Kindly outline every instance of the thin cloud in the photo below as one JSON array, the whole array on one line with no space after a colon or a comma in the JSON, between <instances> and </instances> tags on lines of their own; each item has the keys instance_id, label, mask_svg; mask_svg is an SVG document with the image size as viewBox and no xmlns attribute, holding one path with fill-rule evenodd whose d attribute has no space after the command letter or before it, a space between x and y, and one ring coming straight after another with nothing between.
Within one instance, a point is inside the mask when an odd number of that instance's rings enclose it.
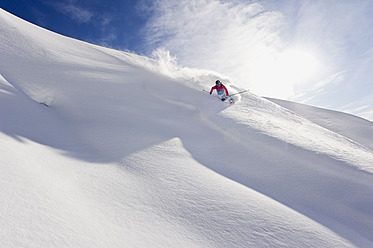
<instances>
[{"instance_id":1,"label":"thin cloud","mask_svg":"<svg viewBox=\"0 0 373 248\"><path fill-rule=\"evenodd\" d=\"M295 98L310 99L309 104L327 106L326 103L334 109L339 109L349 103L368 96L373 90L370 80L373 76L373 54L371 50L373 42L372 18L373 4L371 0L329 0L301 1L281 0L277 1L265 0L261 1L187 0L178 1L168 0L154 0L151 6L147 5L146 12L151 14L146 27L147 45L153 50L160 48L170 51L171 55L176 57L181 66L193 67L217 71L230 77L235 85L249 88L257 94L280 98ZM319 67L307 80L295 77L307 68L297 71L298 65L294 68L292 77L288 77L277 68L279 59L290 50L312 55L318 63L313 67ZM299 61L300 67L308 61ZM296 61L290 61L293 66ZM292 68L285 68L291 72Z\"/></svg>"},{"instance_id":2,"label":"thin cloud","mask_svg":"<svg viewBox=\"0 0 373 248\"><path fill-rule=\"evenodd\" d=\"M33 15L36 20L36 24L43 27L47 26L46 18L46 14L45 14L41 11L36 8L32 7L30 7L30 11Z\"/></svg>"},{"instance_id":3,"label":"thin cloud","mask_svg":"<svg viewBox=\"0 0 373 248\"><path fill-rule=\"evenodd\" d=\"M342 106L341 109L342 111L360 116L368 120L373 121L373 105L372 100L373 98L373 94L369 94L369 95L361 99L358 99L350 103L345 106Z\"/></svg>"},{"instance_id":4,"label":"thin cloud","mask_svg":"<svg viewBox=\"0 0 373 248\"><path fill-rule=\"evenodd\" d=\"M252 70L252 66L260 54L267 53L272 49L279 49L282 45L279 35L283 16L278 12L265 12L263 6L258 3L249 4L237 2L227 2L215 0L200 1L196 0L184 1L161 0L153 3L152 15L147 24L147 38L149 46L155 49L160 47L170 51L172 55L177 57L180 65L218 71L235 79L236 85L247 86Z\"/></svg>"},{"instance_id":5,"label":"thin cloud","mask_svg":"<svg viewBox=\"0 0 373 248\"><path fill-rule=\"evenodd\" d=\"M60 2L55 2L50 4L55 8L55 9L63 14L68 16L73 20L79 23L85 23L89 22L94 15L95 14L91 11L78 5L75 0L66 0L68 1Z\"/></svg>"},{"instance_id":6,"label":"thin cloud","mask_svg":"<svg viewBox=\"0 0 373 248\"><path fill-rule=\"evenodd\" d=\"M116 28L110 24L115 20L116 16L103 11L99 13L95 11L93 6L86 2L79 2L75 0L65 0L58 2L51 2L53 3L45 2L45 3L51 6L59 12L63 14L74 21L80 24L87 23L96 30L96 37L87 39L89 42L103 46L108 47L112 47L112 44L116 41L118 37Z\"/></svg>"},{"instance_id":7,"label":"thin cloud","mask_svg":"<svg viewBox=\"0 0 373 248\"><path fill-rule=\"evenodd\" d=\"M319 0L310 2L303 2L297 14L296 19L297 23L294 29L293 43L298 44L306 44L314 48L314 50L323 55L322 60L325 73L324 79L333 74L341 74L343 77L338 84L331 84L324 88L323 94L316 94L312 101L306 102L307 103L325 106L324 102L329 102L334 109L342 109L351 102L360 102L360 99L367 99L373 90L371 79L373 76L373 54L372 50L373 38L373 32L371 28L373 24L373 19L371 14L373 10L373 1L365 0L350 1L340 0L323 1ZM312 89L313 85L309 85L305 87L307 90ZM318 81L313 83L317 85ZM311 90L308 94L312 94Z\"/></svg>"}]
</instances>

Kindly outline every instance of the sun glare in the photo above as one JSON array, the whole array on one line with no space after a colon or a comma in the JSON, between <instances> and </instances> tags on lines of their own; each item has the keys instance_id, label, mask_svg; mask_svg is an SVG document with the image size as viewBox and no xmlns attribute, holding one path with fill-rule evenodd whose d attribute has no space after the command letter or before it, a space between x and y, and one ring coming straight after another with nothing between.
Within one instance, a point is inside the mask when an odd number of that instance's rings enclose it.
<instances>
[{"instance_id":1,"label":"sun glare","mask_svg":"<svg viewBox=\"0 0 373 248\"><path fill-rule=\"evenodd\" d=\"M304 51L298 50L288 50L279 56L278 65L283 71L284 75L285 74L293 80L301 82L308 79L313 76L317 69L317 61L313 55Z\"/></svg>"},{"instance_id":2,"label":"sun glare","mask_svg":"<svg viewBox=\"0 0 373 248\"><path fill-rule=\"evenodd\" d=\"M312 54L312 53L296 49L290 49L292 50L287 50L281 53L274 53L262 55L260 59L256 63L252 78L257 86L257 89L262 95L286 98L294 95L294 86L306 83L312 79L319 71L319 64L316 58Z\"/></svg>"}]
</instances>

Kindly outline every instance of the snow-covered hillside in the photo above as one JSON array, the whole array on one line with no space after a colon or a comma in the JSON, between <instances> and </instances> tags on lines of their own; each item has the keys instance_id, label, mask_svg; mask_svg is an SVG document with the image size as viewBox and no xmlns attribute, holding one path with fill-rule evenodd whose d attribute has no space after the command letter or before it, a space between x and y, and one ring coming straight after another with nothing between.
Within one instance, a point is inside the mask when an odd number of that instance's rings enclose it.
<instances>
[{"instance_id":1,"label":"snow-covered hillside","mask_svg":"<svg viewBox=\"0 0 373 248\"><path fill-rule=\"evenodd\" d=\"M302 105L293 103L277 105L278 101L265 99L249 93L237 97L235 105L228 105L202 91L209 88L217 78L217 74L196 70L168 67L166 63L129 53L96 46L58 35L28 23L0 9L0 247L373 247L373 123L360 118L309 107L306 111L296 112ZM228 88L233 92L239 90L232 85Z\"/></svg>"}]
</instances>

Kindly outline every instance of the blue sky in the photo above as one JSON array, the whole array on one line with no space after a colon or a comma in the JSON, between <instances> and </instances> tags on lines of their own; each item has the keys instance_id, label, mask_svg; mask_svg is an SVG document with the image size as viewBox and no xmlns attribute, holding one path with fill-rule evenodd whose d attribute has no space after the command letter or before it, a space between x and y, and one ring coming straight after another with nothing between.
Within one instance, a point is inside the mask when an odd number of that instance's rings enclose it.
<instances>
[{"instance_id":1,"label":"blue sky","mask_svg":"<svg viewBox=\"0 0 373 248\"><path fill-rule=\"evenodd\" d=\"M100 0L5 0L0 0L0 6L4 9L13 14L37 25L61 34L78 39L101 45L113 47L119 49L127 49L142 52L143 43L141 44L142 37L141 30L146 22L146 16L142 7L141 1L131 0L110 0L108 1Z\"/></svg>"},{"instance_id":2,"label":"blue sky","mask_svg":"<svg viewBox=\"0 0 373 248\"><path fill-rule=\"evenodd\" d=\"M369 0L230 0L141 0L135 1L113 0L0 0L0 7L26 20L48 29L64 35L93 43L149 56L158 49L169 51L181 66L213 70L229 77L233 84L251 89L255 94L289 100L352 113L373 120L373 69L373 16L373 1Z\"/></svg>"}]
</instances>

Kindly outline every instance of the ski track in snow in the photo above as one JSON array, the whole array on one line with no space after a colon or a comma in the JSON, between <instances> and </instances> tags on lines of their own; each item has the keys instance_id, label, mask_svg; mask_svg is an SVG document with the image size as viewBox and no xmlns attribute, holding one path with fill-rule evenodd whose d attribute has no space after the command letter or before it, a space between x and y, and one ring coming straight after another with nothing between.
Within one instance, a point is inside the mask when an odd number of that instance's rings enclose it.
<instances>
[{"instance_id":1,"label":"ski track in snow","mask_svg":"<svg viewBox=\"0 0 373 248\"><path fill-rule=\"evenodd\" d=\"M160 62L141 56L96 46L64 37L34 26L0 10L0 187L0 196L3 202L0 206L0 246L5 247L281 247L373 247L373 178L372 123L353 116L346 117L342 114L273 99L269 100L247 93L236 97L237 103L230 106L202 92L202 88L208 89L218 75L209 72L178 68L165 68ZM231 85L230 90L240 90Z\"/></svg>"}]
</instances>

